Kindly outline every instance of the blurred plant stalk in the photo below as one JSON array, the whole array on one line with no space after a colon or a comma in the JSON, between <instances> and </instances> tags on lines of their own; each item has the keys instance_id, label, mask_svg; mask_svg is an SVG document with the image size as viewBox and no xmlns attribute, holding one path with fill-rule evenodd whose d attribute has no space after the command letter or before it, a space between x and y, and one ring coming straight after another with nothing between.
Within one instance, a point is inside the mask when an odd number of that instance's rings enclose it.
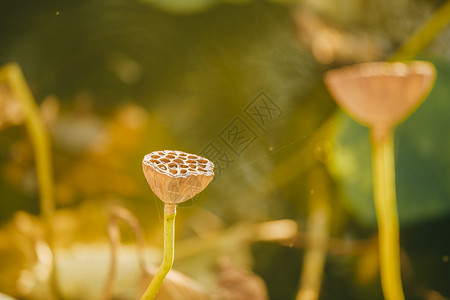
<instances>
[{"instance_id":1,"label":"blurred plant stalk","mask_svg":"<svg viewBox=\"0 0 450 300\"><path fill-rule=\"evenodd\" d=\"M39 110L19 65L15 63L12 63L0 68L0 84L5 83L7 84L13 96L20 104L23 111L25 124L30 135L32 144L34 148L37 179L39 188L40 210L45 224L46 238L52 253L52 269L50 275L50 281L52 290L57 298L58 292L55 271L55 256L53 244L53 235L51 225L51 219L55 210L54 193L54 184L52 171L51 150L49 138L43 121L40 115Z\"/></svg>"},{"instance_id":2,"label":"blurred plant stalk","mask_svg":"<svg viewBox=\"0 0 450 300\"><path fill-rule=\"evenodd\" d=\"M322 166L317 166L312 172L310 179L310 195L308 203L309 207L307 226L307 244L304 257L300 281L300 286L295 300L315 300L319 299L322 276L328 250L329 230L329 222L331 214L331 210L328 201L329 199L326 174Z\"/></svg>"},{"instance_id":3,"label":"blurred plant stalk","mask_svg":"<svg viewBox=\"0 0 450 300\"><path fill-rule=\"evenodd\" d=\"M116 276L118 255L117 253L120 245L120 231L118 221L121 220L127 224L133 231L136 241L136 248L139 264L142 271L145 275L151 274L150 268L147 268L145 261L144 253L145 245L144 234L137 218L129 211L121 207L115 207L111 210L108 222L108 238L111 250L110 268L107 276L103 298L104 300L108 300L112 299L112 295L114 280Z\"/></svg>"},{"instance_id":4,"label":"blurred plant stalk","mask_svg":"<svg viewBox=\"0 0 450 300\"><path fill-rule=\"evenodd\" d=\"M399 232L399 226L397 210L395 184L395 167L394 154L393 135L391 131L382 137L375 138L374 131L371 131L372 141L372 153L374 184L374 195L375 205L378 222L378 236L380 267L382 286L386 299L404 299L401 278L400 253Z\"/></svg>"},{"instance_id":5,"label":"blurred plant stalk","mask_svg":"<svg viewBox=\"0 0 450 300\"><path fill-rule=\"evenodd\" d=\"M450 21L450 1L447 1L438 8L430 18L430 19L417 29L403 44L394 54L389 60L391 61L406 60L414 59L423 49L431 43L434 39L445 27Z\"/></svg>"}]
</instances>

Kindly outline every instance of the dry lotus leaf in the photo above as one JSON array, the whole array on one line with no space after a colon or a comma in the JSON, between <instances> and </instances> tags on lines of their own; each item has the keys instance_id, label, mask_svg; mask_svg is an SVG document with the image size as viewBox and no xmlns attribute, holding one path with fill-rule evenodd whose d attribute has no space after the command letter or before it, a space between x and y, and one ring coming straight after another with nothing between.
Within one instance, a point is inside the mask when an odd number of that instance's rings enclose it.
<instances>
[{"instance_id":1,"label":"dry lotus leaf","mask_svg":"<svg viewBox=\"0 0 450 300\"><path fill-rule=\"evenodd\" d=\"M211 181L214 175L214 164L207 159L194 154L190 154L179 151L163 150L165 151L156 151L146 155L143 161L143 171L148 183L153 191L161 200L167 204L171 204L175 205L190 199L203 190Z\"/></svg>"},{"instance_id":2,"label":"dry lotus leaf","mask_svg":"<svg viewBox=\"0 0 450 300\"><path fill-rule=\"evenodd\" d=\"M269 300L267 289L265 283L260 277L249 271L243 269L235 265L227 258L224 258L219 261L218 276L220 288L220 299L227 300L246 300L250 299L255 300Z\"/></svg>"},{"instance_id":3,"label":"dry lotus leaf","mask_svg":"<svg viewBox=\"0 0 450 300\"><path fill-rule=\"evenodd\" d=\"M356 65L328 71L325 75L325 83L338 104L351 116L360 123L369 127L381 130L389 130L403 120L418 107L426 95L431 89L435 76L435 68L431 63L420 61L414 61L409 63L401 63L375 62Z\"/></svg>"}]
</instances>

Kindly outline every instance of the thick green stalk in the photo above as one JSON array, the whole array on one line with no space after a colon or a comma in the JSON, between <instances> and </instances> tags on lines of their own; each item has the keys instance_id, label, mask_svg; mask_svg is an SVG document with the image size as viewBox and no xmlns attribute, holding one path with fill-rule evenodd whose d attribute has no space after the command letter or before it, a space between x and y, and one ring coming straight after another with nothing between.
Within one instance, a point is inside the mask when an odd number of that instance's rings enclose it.
<instances>
[{"instance_id":1,"label":"thick green stalk","mask_svg":"<svg viewBox=\"0 0 450 300\"><path fill-rule=\"evenodd\" d=\"M174 249L175 227L175 221L176 211L169 215L166 211L164 214L164 255L163 260L156 274L141 299L142 300L150 300L154 299L162 284L166 276L172 267L174 259Z\"/></svg>"},{"instance_id":2,"label":"thick green stalk","mask_svg":"<svg viewBox=\"0 0 450 300\"><path fill-rule=\"evenodd\" d=\"M395 185L395 173L394 150L392 129L386 132L388 133L380 135L372 130L372 150L374 185L374 193L375 203L378 225L378 236L381 282L384 296L386 300L403 300L404 296L401 278L400 253L399 236L399 225L397 209Z\"/></svg>"}]
</instances>

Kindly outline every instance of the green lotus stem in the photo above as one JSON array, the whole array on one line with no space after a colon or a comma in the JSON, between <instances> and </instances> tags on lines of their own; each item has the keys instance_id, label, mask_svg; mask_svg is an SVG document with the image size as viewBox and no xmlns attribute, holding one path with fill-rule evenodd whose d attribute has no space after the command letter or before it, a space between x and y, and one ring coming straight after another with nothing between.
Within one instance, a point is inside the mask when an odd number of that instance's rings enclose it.
<instances>
[{"instance_id":1,"label":"green lotus stem","mask_svg":"<svg viewBox=\"0 0 450 300\"><path fill-rule=\"evenodd\" d=\"M401 276L399 234L399 223L397 209L395 185L395 168L394 155L393 134L391 129L387 134L376 135L372 129L371 134L374 183L374 191L375 205L378 224L378 236L380 267L382 289L386 300L404 300L404 295L402 285Z\"/></svg>"},{"instance_id":2,"label":"green lotus stem","mask_svg":"<svg viewBox=\"0 0 450 300\"><path fill-rule=\"evenodd\" d=\"M38 108L19 66L13 63L6 66L0 70L0 82L3 81L7 82L13 94L21 105L24 112L26 126L31 138L35 153L37 179L39 184L40 207L42 215L46 218L54 212L53 186L50 147L50 143L45 126L40 116Z\"/></svg>"},{"instance_id":3,"label":"green lotus stem","mask_svg":"<svg viewBox=\"0 0 450 300\"><path fill-rule=\"evenodd\" d=\"M40 212L43 217L47 236L46 239L53 254L52 272L50 276L52 290L58 297L58 292L55 271L55 256L53 250L53 235L51 229L51 217L55 211L54 192L54 185L51 158L51 150L49 138L43 121L40 115L38 107L26 81L19 65L15 63L12 63L0 68L0 83L6 82L15 98L21 104L25 118L25 122L34 150L37 179L39 188Z\"/></svg>"},{"instance_id":4,"label":"green lotus stem","mask_svg":"<svg viewBox=\"0 0 450 300\"><path fill-rule=\"evenodd\" d=\"M141 300L150 300L154 299L162 284L166 276L171 269L173 264L174 258L174 251L175 229L175 220L176 212L169 214L164 211L164 255L163 260L156 274L142 297Z\"/></svg>"}]
</instances>

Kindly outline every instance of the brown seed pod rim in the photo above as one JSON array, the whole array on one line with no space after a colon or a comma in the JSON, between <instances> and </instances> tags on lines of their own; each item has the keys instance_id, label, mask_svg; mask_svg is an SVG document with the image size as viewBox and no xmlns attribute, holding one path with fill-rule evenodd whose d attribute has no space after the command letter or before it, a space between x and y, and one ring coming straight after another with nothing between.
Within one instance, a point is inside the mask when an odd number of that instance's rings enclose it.
<instances>
[{"instance_id":1,"label":"brown seed pod rim","mask_svg":"<svg viewBox=\"0 0 450 300\"><path fill-rule=\"evenodd\" d=\"M325 76L326 80L332 82L341 80L347 78L363 77L382 76L391 76L405 77L416 74L416 75L431 76L431 77L435 75L435 69L432 63L425 61L415 60L417 61L403 62L370 62L347 66L327 71Z\"/></svg>"},{"instance_id":2,"label":"brown seed pod rim","mask_svg":"<svg viewBox=\"0 0 450 300\"><path fill-rule=\"evenodd\" d=\"M143 164L148 166L159 173L174 178L186 178L192 176L214 176L214 165L212 162L205 158L195 154L190 154L182 151L174 150L164 150L160 151L155 151L146 155L143 160Z\"/></svg>"}]
</instances>

